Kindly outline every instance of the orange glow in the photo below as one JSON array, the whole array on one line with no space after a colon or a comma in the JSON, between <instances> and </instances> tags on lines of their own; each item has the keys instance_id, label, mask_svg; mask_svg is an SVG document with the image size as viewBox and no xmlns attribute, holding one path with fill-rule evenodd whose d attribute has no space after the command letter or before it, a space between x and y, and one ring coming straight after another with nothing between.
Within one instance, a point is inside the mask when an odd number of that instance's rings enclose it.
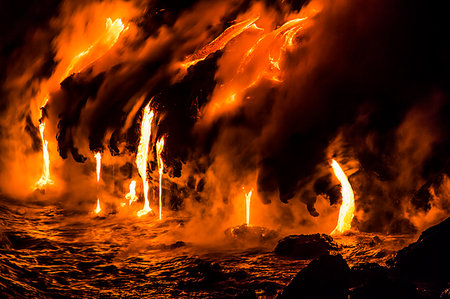
<instances>
[{"instance_id":1,"label":"orange glow","mask_svg":"<svg viewBox=\"0 0 450 299\"><path fill-rule=\"evenodd\" d=\"M144 197L145 201L143 209L137 212L137 216L140 217L152 211L149 204L148 194L149 190L149 185L147 175L147 163L149 146L151 134L151 129L152 121L154 116L154 112L150 108L150 103L148 103L144 110L143 116L141 124L141 136L138 148L138 152L136 158L136 163L138 170L139 174L142 178L144 193Z\"/></svg>"},{"instance_id":2,"label":"orange glow","mask_svg":"<svg viewBox=\"0 0 450 299\"><path fill-rule=\"evenodd\" d=\"M134 202L137 201L138 197L137 199L135 188L136 188L136 181L132 180L129 186L129 193L127 193L125 197L128 201L129 206L130 205Z\"/></svg>"},{"instance_id":3,"label":"orange glow","mask_svg":"<svg viewBox=\"0 0 450 299\"><path fill-rule=\"evenodd\" d=\"M68 66L61 79L61 81L63 80L72 73L79 72L92 63L96 60L103 56L108 50L112 48L117 41L121 33L125 30L125 26L120 18L118 18L113 22L111 18L107 18L105 31L91 46L74 57L71 61L69 66Z\"/></svg>"},{"instance_id":4,"label":"orange glow","mask_svg":"<svg viewBox=\"0 0 450 299\"><path fill-rule=\"evenodd\" d=\"M95 154L96 162L96 166L97 182L101 181L100 180L101 168L101 154L102 153L98 152Z\"/></svg>"},{"instance_id":5,"label":"orange glow","mask_svg":"<svg viewBox=\"0 0 450 299\"><path fill-rule=\"evenodd\" d=\"M251 198L253 190L252 188L248 193L245 194L246 202L246 225L249 226L250 224L250 208Z\"/></svg>"},{"instance_id":6,"label":"orange glow","mask_svg":"<svg viewBox=\"0 0 450 299\"><path fill-rule=\"evenodd\" d=\"M98 198L97 199L97 205L95 211L96 214L99 214L101 211L100 202Z\"/></svg>"},{"instance_id":7,"label":"orange glow","mask_svg":"<svg viewBox=\"0 0 450 299\"><path fill-rule=\"evenodd\" d=\"M302 34L307 23L308 17L302 18L294 18L286 22L281 26L275 29L260 29L253 44L243 40L239 40L231 46L229 53L237 53L238 57L225 53L219 62L219 68L217 75L221 80L221 84L216 86L209 104L205 107L204 118L204 122L210 122L215 118L234 109L242 103L248 90L265 79L271 81L274 85L283 82L283 59L290 50L299 43L295 39ZM254 28L255 23L259 18L250 20L254 23L248 23L250 28Z\"/></svg>"},{"instance_id":8,"label":"orange glow","mask_svg":"<svg viewBox=\"0 0 450 299\"><path fill-rule=\"evenodd\" d=\"M41 136L42 148L43 158L42 173L41 177L35 185L35 189L41 189L48 184L53 184L53 182L50 178L50 171L48 146L48 142L44 137L45 123L42 121L39 126L40 136Z\"/></svg>"},{"instance_id":9,"label":"orange glow","mask_svg":"<svg viewBox=\"0 0 450 299\"><path fill-rule=\"evenodd\" d=\"M97 187L98 189L98 184L100 180L101 170L101 154L102 153L98 152L95 154L96 162L96 171ZM95 212L97 214L101 211L99 198L97 198L97 206Z\"/></svg>"},{"instance_id":10,"label":"orange glow","mask_svg":"<svg viewBox=\"0 0 450 299\"><path fill-rule=\"evenodd\" d=\"M165 141L164 136L159 139L159 140L156 145L157 151L157 157L159 173L159 219L162 220L162 177L163 173L164 165L161 155L163 150Z\"/></svg>"},{"instance_id":11,"label":"orange glow","mask_svg":"<svg viewBox=\"0 0 450 299\"><path fill-rule=\"evenodd\" d=\"M182 65L186 69L193 65L205 59L208 55L224 48L228 43L230 41L250 28L255 28L260 29L254 23L260 18L258 17L250 19L238 23L229 27L221 34L218 37L195 53L191 55L186 58Z\"/></svg>"},{"instance_id":12,"label":"orange glow","mask_svg":"<svg viewBox=\"0 0 450 299\"><path fill-rule=\"evenodd\" d=\"M355 207L354 202L354 194L351 186L346 175L338 163L333 159L331 164L333 169L334 173L340 182L342 187L341 189L342 199L342 204L340 208L338 222L335 228L332 232L331 235L342 233L346 231L350 230L352 220L354 216Z\"/></svg>"}]
</instances>

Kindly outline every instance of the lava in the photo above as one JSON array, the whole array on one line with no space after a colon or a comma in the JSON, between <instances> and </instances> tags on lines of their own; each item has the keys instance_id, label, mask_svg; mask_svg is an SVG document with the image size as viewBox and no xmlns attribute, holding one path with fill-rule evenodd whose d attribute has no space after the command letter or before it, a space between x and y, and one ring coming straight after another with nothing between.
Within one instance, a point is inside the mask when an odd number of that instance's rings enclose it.
<instances>
[{"instance_id":1,"label":"lava","mask_svg":"<svg viewBox=\"0 0 450 299\"><path fill-rule=\"evenodd\" d=\"M340 182L342 186L341 190L342 198L342 204L340 208L338 222L335 228L332 232L331 235L342 233L346 231L350 230L352 220L354 216L355 207L354 200L354 194L351 186L346 175L338 163L333 159L331 164L333 169L334 173Z\"/></svg>"},{"instance_id":2,"label":"lava","mask_svg":"<svg viewBox=\"0 0 450 299\"><path fill-rule=\"evenodd\" d=\"M61 79L61 81L65 79L72 72L78 72L83 70L87 66L101 57L109 50L114 46L118 39L121 33L125 30L125 26L120 18L118 18L113 22L111 18L107 18L105 26L106 26L104 34L99 37L89 48L75 56L71 61L69 66L68 66Z\"/></svg>"},{"instance_id":3,"label":"lava","mask_svg":"<svg viewBox=\"0 0 450 299\"><path fill-rule=\"evenodd\" d=\"M250 224L250 208L251 198L253 190L252 188L248 193L245 194L246 202L246 225L249 226Z\"/></svg>"},{"instance_id":4,"label":"lava","mask_svg":"<svg viewBox=\"0 0 450 299\"><path fill-rule=\"evenodd\" d=\"M87 66L103 56L108 50L112 48L117 41L121 33L126 29L120 17L113 22L110 17L106 19L106 30L103 35L86 50L72 58L70 63L59 80L60 83L69 76L71 72L80 72ZM46 185L54 183L50 178L50 159L48 149L48 141L44 139L45 124L42 112L48 103L49 99L49 95L47 94L41 107L40 123L39 128L42 143L43 163L42 173L41 177L35 185L35 189L41 189ZM86 57L85 60L81 58Z\"/></svg>"},{"instance_id":5,"label":"lava","mask_svg":"<svg viewBox=\"0 0 450 299\"><path fill-rule=\"evenodd\" d=\"M101 154L102 153L98 152L95 154L96 162L96 171L97 189L100 180L101 172ZM101 210L100 205L100 201L98 197L97 198L97 204L95 212L97 215Z\"/></svg>"},{"instance_id":6,"label":"lava","mask_svg":"<svg viewBox=\"0 0 450 299\"><path fill-rule=\"evenodd\" d=\"M148 194L149 190L149 184L147 176L147 163L148 155L151 133L151 127L154 114L153 110L150 110L150 101L144 109L141 125L141 136L138 148L138 152L136 158L136 163L138 170L140 177L141 175L143 185L144 193L144 197L145 201L144 206L137 214L139 218L140 217L152 211L149 204Z\"/></svg>"},{"instance_id":7,"label":"lava","mask_svg":"<svg viewBox=\"0 0 450 299\"><path fill-rule=\"evenodd\" d=\"M53 182L50 177L50 162L48 148L48 142L45 138L44 135L45 127L45 123L46 122L42 121L39 126L40 135L42 144L43 162L42 169L42 173L41 177L35 185L35 189L42 189L45 185L49 184L53 184Z\"/></svg>"},{"instance_id":8,"label":"lava","mask_svg":"<svg viewBox=\"0 0 450 299\"><path fill-rule=\"evenodd\" d=\"M205 59L209 54L213 53L222 49L233 39L247 30L251 28L257 28L255 22L260 18L258 17L254 18L251 18L238 23L229 27L221 34L215 39L205 46L198 51L193 54L188 56L182 64L182 67L187 68Z\"/></svg>"},{"instance_id":9,"label":"lava","mask_svg":"<svg viewBox=\"0 0 450 299\"><path fill-rule=\"evenodd\" d=\"M134 180L132 180L129 186L129 193L127 193L125 197L128 201L129 206L130 205L134 202L137 201L138 197L136 195L136 190L135 192L136 185L136 181Z\"/></svg>"},{"instance_id":10,"label":"lava","mask_svg":"<svg viewBox=\"0 0 450 299\"><path fill-rule=\"evenodd\" d=\"M157 158L159 174L159 219L162 220L162 177L163 173L164 165L161 155L164 148L164 146L165 140L163 135L158 141L156 145L157 151Z\"/></svg>"}]
</instances>

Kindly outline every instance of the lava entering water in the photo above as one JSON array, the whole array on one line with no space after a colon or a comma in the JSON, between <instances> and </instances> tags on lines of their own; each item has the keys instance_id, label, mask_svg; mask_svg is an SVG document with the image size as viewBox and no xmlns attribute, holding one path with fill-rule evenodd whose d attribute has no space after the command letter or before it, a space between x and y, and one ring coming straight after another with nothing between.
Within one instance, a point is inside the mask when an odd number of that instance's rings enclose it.
<instances>
[{"instance_id":1,"label":"lava entering water","mask_svg":"<svg viewBox=\"0 0 450 299\"><path fill-rule=\"evenodd\" d=\"M161 221L162 217L162 177L164 166L164 164L161 155L164 148L164 142L165 144L164 136L159 139L156 145L157 151L157 157L159 173L159 218Z\"/></svg>"},{"instance_id":2,"label":"lava entering water","mask_svg":"<svg viewBox=\"0 0 450 299\"><path fill-rule=\"evenodd\" d=\"M249 226L250 224L250 206L251 198L253 190L252 188L248 193L245 194L246 202L246 225Z\"/></svg>"},{"instance_id":3,"label":"lava entering water","mask_svg":"<svg viewBox=\"0 0 450 299\"><path fill-rule=\"evenodd\" d=\"M44 135L45 127L45 123L46 122L42 121L39 126L40 135L42 144L43 162L42 169L42 173L41 177L35 185L35 189L40 189L44 187L44 186L48 184L52 184L53 182L50 177L50 171L48 146L48 142L45 138Z\"/></svg>"},{"instance_id":4,"label":"lava entering water","mask_svg":"<svg viewBox=\"0 0 450 299\"><path fill-rule=\"evenodd\" d=\"M102 153L98 152L95 154L96 162L96 171L97 189L100 180L101 170L101 154ZM97 194L97 204L95 212L97 214L101 211L100 202Z\"/></svg>"},{"instance_id":5,"label":"lava entering water","mask_svg":"<svg viewBox=\"0 0 450 299\"><path fill-rule=\"evenodd\" d=\"M147 163L149 146L151 134L151 127L154 114L153 110L150 110L150 103L148 103L144 109L143 117L141 124L141 136L138 148L138 152L136 158L136 163L138 170L139 174L142 178L144 193L144 197L145 201L144 206L137 214L139 218L140 217L152 211L149 204L148 194L149 190L149 185L147 175Z\"/></svg>"},{"instance_id":6,"label":"lava entering water","mask_svg":"<svg viewBox=\"0 0 450 299\"><path fill-rule=\"evenodd\" d=\"M137 201L138 197L137 199L135 188L136 188L136 181L134 180L130 182L129 189L129 193L127 193L125 197L128 201L129 206L130 205L134 202Z\"/></svg>"},{"instance_id":7,"label":"lava entering water","mask_svg":"<svg viewBox=\"0 0 450 299\"><path fill-rule=\"evenodd\" d=\"M350 230L352 220L354 216L355 207L354 202L354 194L351 186L346 175L338 163L333 159L332 162L332 167L335 174L342 186L341 192L342 196L342 204L340 208L339 217L338 222L335 228L332 232L332 235L344 232Z\"/></svg>"}]
</instances>

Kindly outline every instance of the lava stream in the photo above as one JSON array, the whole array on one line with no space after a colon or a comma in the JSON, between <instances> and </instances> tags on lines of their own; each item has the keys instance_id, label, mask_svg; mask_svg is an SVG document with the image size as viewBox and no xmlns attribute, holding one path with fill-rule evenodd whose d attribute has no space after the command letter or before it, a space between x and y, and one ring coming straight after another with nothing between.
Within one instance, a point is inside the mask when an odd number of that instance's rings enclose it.
<instances>
[{"instance_id":1,"label":"lava stream","mask_svg":"<svg viewBox=\"0 0 450 299\"><path fill-rule=\"evenodd\" d=\"M97 187L98 189L98 184L100 180L101 170L101 154L102 153L98 152L95 154L96 162L96 171ZM95 212L97 214L101 211L99 198L97 196L97 206ZM98 191L97 192L98 194Z\"/></svg>"},{"instance_id":2,"label":"lava stream","mask_svg":"<svg viewBox=\"0 0 450 299\"><path fill-rule=\"evenodd\" d=\"M164 146L165 141L164 136L159 139L156 145L157 151L157 157L159 173L159 219L162 220L162 177L164 166L164 164L161 156Z\"/></svg>"},{"instance_id":3,"label":"lava stream","mask_svg":"<svg viewBox=\"0 0 450 299\"><path fill-rule=\"evenodd\" d=\"M153 110L150 110L150 103L148 103L144 110L143 116L141 124L141 136L138 148L138 152L136 158L136 164L143 183L144 195L145 203L143 209L137 212L138 217L145 215L153 210L150 207L148 197L149 185L147 175L147 163L149 146L151 134L151 127L154 114Z\"/></svg>"},{"instance_id":4,"label":"lava stream","mask_svg":"<svg viewBox=\"0 0 450 299\"><path fill-rule=\"evenodd\" d=\"M332 166L334 173L340 182L342 187L341 189L342 199L342 204L340 208L339 217L338 222L335 228L331 234L333 235L344 232L350 230L352 220L354 216L355 207L354 202L354 194L351 186L346 175L338 163L333 159L332 162Z\"/></svg>"},{"instance_id":5,"label":"lava stream","mask_svg":"<svg viewBox=\"0 0 450 299\"><path fill-rule=\"evenodd\" d=\"M253 190L252 188L248 193L245 194L246 202L246 225L249 226L250 224L250 206L251 198Z\"/></svg>"},{"instance_id":6,"label":"lava stream","mask_svg":"<svg viewBox=\"0 0 450 299\"><path fill-rule=\"evenodd\" d=\"M132 180L129 186L129 193L127 193L125 197L128 201L129 206L130 205L134 202L137 201L136 190L135 192L136 185L136 181Z\"/></svg>"},{"instance_id":7,"label":"lava stream","mask_svg":"<svg viewBox=\"0 0 450 299\"><path fill-rule=\"evenodd\" d=\"M41 178L37 181L35 185L35 189L42 189L45 185L49 184L53 184L53 182L50 178L50 171L48 146L48 142L49 141L45 140L44 134L45 126L45 122L42 121L39 126L40 136L41 136L42 148L43 158L42 173Z\"/></svg>"}]
</instances>

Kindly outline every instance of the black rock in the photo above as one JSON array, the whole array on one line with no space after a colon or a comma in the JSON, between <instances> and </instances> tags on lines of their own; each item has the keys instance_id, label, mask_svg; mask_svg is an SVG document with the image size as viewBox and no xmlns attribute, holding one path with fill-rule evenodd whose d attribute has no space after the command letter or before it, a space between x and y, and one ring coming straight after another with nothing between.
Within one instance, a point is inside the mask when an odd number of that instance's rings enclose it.
<instances>
[{"instance_id":1,"label":"black rock","mask_svg":"<svg viewBox=\"0 0 450 299\"><path fill-rule=\"evenodd\" d=\"M390 270L375 263L364 263L366 264L361 264L352 268L350 274L350 297L353 299L362 299L393 298L419 298L414 285L406 280L405 280L390 276Z\"/></svg>"},{"instance_id":2,"label":"black rock","mask_svg":"<svg viewBox=\"0 0 450 299\"><path fill-rule=\"evenodd\" d=\"M346 262L341 255L331 256L333 255L326 255L309 263L307 267L301 270L277 298L344 298L348 298L349 275L350 270Z\"/></svg>"},{"instance_id":3,"label":"black rock","mask_svg":"<svg viewBox=\"0 0 450 299\"><path fill-rule=\"evenodd\" d=\"M275 249L275 253L282 255L287 256L298 259L311 259L319 257L324 255L328 255L331 250L337 250L338 248L331 237L325 234L314 234L310 235L291 235L284 238L279 241Z\"/></svg>"},{"instance_id":4,"label":"black rock","mask_svg":"<svg viewBox=\"0 0 450 299\"><path fill-rule=\"evenodd\" d=\"M424 231L417 241L400 250L392 262L394 269L402 275L407 276L414 280L419 280L423 282L432 282L445 284L450 281L450 243L448 240L450 233L450 217L443 221L443 222Z\"/></svg>"},{"instance_id":5,"label":"black rock","mask_svg":"<svg viewBox=\"0 0 450 299\"><path fill-rule=\"evenodd\" d=\"M278 233L274 231L264 227L256 226L249 226L245 224L238 226L229 228L224 232L227 238L234 242L241 242L247 244L263 244L269 241L273 240L278 237Z\"/></svg>"}]
</instances>

